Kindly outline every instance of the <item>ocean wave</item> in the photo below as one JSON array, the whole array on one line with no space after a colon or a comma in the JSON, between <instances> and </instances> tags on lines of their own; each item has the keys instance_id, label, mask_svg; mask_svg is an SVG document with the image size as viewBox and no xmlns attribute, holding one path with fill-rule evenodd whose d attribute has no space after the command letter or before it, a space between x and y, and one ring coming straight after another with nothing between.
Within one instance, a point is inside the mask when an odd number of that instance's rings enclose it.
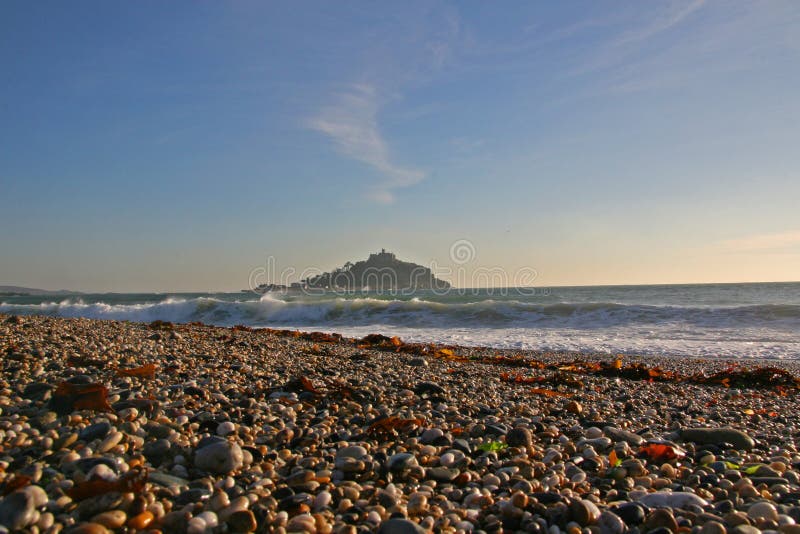
<instances>
[{"instance_id":1,"label":"ocean wave","mask_svg":"<svg viewBox=\"0 0 800 534\"><path fill-rule=\"evenodd\" d=\"M472 302L439 302L417 298L406 300L385 300L377 298L281 298L268 294L257 300L230 301L211 297L183 298L170 297L156 302L129 303L85 302L79 299L69 299L33 304L1 303L1 313L34 314L150 322L157 319L178 322L198 321L220 325L246 324L252 326L287 325L308 325L352 326L378 324L405 327L562 328L596 329L625 325L680 325L703 328L765 327L783 329L800 329L800 305L770 304L729 307L693 307L620 304L612 302L560 303L544 304L530 301L486 299Z\"/></svg>"}]
</instances>

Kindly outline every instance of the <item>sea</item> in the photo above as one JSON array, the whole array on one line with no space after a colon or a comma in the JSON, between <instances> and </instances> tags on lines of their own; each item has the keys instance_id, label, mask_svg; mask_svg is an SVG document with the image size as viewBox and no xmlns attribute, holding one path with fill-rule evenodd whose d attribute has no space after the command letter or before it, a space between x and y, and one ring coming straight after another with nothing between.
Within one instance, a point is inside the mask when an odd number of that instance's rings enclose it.
<instances>
[{"instance_id":1,"label":"sea","mask_svg":"<svg viewBox=\"0 0 800 534\"><path fill-rule=\"evenodd\" d=\"M445 291L388 292L332 292L202 293L84 294L66 297L40 296L0 296L0 312L8 314L35 314L149 322L155 320L178 322L198 321L219 326L240 325L334 332L353 337L374 333L399 336L405 341L534 350L733 359L800 359L800 282L772 283L557 287L482 289L452 289Z\"/></svg>"}]
</instances>

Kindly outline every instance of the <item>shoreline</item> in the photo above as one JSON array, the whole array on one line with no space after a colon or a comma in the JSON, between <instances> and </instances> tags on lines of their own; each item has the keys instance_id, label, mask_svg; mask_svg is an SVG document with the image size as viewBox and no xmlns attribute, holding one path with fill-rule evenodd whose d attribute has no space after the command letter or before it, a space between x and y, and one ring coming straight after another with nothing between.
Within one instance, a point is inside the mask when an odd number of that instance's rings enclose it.
<instances>
[{"instance_id":1,"label":"shoreline","mask_svg":"<svg viewBox=\"0 0 800 534\"><path fill-rule=\"evenodd\" d=\"M409 344L381 336L356 341L318 334L192 324L145 323L0 314L0 347L3 369L0 403L0 487L6 495L0 503L0 523L10 530L93 532L133 530L173 532L336 532L507 531L618 534L663 528L695 533L774 531L798 534L800 518L800 416L796 387L746 381L730 387L685 379L726 370L731 364L757 372L759 362L641 356L591 354ZM765 360L767 366L787 372L768 375L796 381L799 361ZM662 374L629 378L658 368Z\"/></svg>"}]
</instances>

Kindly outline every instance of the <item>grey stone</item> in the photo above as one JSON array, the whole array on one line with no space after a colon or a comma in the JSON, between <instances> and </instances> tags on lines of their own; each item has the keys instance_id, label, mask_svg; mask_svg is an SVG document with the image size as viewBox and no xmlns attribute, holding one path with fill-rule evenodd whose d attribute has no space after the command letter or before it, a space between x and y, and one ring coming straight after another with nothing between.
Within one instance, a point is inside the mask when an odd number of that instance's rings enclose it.
<instances>
[{"instance_id":1,"label":"grey stone","mask_svg":"<svg viewBox=\"0 0 800 534\"><path fill-rule=\"evenodd\" d=\"M737 450L750 450L755 446L755 442L750 436L743 432L732 428L689 428L680 430L680 436L682 440L703 444L712 444L729 443L734 446Z\"/></svg>"},{"instance_id":2,"label":"grey stone","mask_svg":"<svg viewBox=\"0 0 800 534\"><path fill-rule=\"evenodd\" d=\"M407 519L397 518L392 518L382 522L378 530L378 534L422 534L426 532L424 529L417 524Z\"/></svg>"},{"instance_id":3,"label":"grey stone","mask_svg":"<svg viewBox=\"0 0 800 534\"><path fill-rule=\"evenodd\" d=\"M205 471L215 474L227 474L243 467L243 453L241 447L237 444L230 442L217 442L199 449L195 453L195 466Z\"/></svg>"}]
</instances>

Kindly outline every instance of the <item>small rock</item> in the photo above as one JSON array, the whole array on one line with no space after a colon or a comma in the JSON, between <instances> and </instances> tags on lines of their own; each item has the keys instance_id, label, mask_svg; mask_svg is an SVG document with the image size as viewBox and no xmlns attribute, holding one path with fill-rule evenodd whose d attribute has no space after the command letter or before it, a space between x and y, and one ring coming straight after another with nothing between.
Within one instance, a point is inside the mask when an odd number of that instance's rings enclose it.
<instances>
[{"instance_id":1,"label":"small rock","mask_svg":"<svg viewBox=\"0 0 800 534\"><path fill-rule=\"evenodd\" d=\"M79 439L87 442L92 440L105 438L110 432L112 427L110 423L106 421L90 425L81 430L79 434Z\"/></svg>"},{"instance_id":2,"label":"small rock","mask_svg":"<svg viewBox=\"0 0 800 534\"><path fill-rule=\"evenodd\" d=\"M222 436L226 436L236 431L236 427L235 424L229 421L221 422L217 427L216 431L217 435Z\"/></svg>"},{"instance_id":3,"label":"small rock","mask_svg":"<svg viewBox=\"0 0 800 534\"><path fill-rule=\"evenodd\" d=\"M583 412L583 406L578 402L574 400L568 402L565 408L567 412L574 414L579 414Z\"/></svg>"},{"instance_id":4,"label":"small rock","mask_svg":"<svg viewBox=\"0 0 800 534\"><path fill-rule=\"evenodd\" d=\"M256 519L252 511L248 510L241 510L230 515L226 522L231 532L236 533L246 533L255 531L257 527Z\"/></svg>"},{"instance_id":5,"label":"small rock","mask_svg":"<svg viewBox=\"0 0 800 534\"><path fill-rule=\"evenodd\" d=\"M712 444L729 443L739 450L750 450L755 446L755 442L750 436L743 432L732 428L690 428L680 430L681 440L704 444Z\"/></svg>"},{"instance_id":6,"label":"small rock","mask_svg":"<svg viewBox=\"0 0 800 534\"><path fill-rule=\"evenodd\" d=\"M530 429L523 427L517 427L509 431L506 437L506 443L512 447L530 447L532 444L532 435Z\"/></svg>"},{"instance_id":7,"label":"small rock","mask_svg":"<svg viewBox=\"0 0 800 534\"><path fill-rule=\"evenodd\" d=\"M5 497L0 504L0 524L5 526L12 530L18 530L23 528L32 523L36 516L36 496L32 493L18 490Z\"/></svg>"},{"instance_id":8,"label":"small rock","mask_svg":"<svg viewBox=\"0 0 800 534\"><path fill-rule=\"evenodd\" d=\"M124 525L127 519L127 516L125 512L121 510L112 510L95 515L91 521L112 530L120 528Z\"/></svg>"},{"instance_id":9,"label":"small rock","mask_svg":"<svg viewBox=\"0 0 800 534\"><path fill-rule=\"evenodd\" d=\"M613 512L606 510L600 514L597 524L600 530L600 534L622 534L625 530L626 526L622 519Z\"/></svg>"},{"instance_id":10,"label":"small rock","mask_svg":"<svg viewBox=\"0 0 800 534\"><path fill-rule=\"evenodd\" d=\"M378 534L423 534L427 531L417 524L407 519L397 518L392 518L382 522L378 530Z\"/></svg>"},{"instance_id":11,"label":"small rock","mask_svg":"<svg viewBox=\"0 0 800 534\"><path fill-rule=\"evenodd\" d=\"M672 512L666 509L661 508L652 511L645 520L645 530L653 530L659 528L666 528L673 532L676 532L678 528L677 522Z\"/></svg>"},{"instance_id":12,"label":"small rock","mask_svg":"<svg viewBox=\"0 0 800 534\"><path fill-rule=\"evenodd\" d=\"M241 447L237 444L230 442L218 442L199 449L195 453L195 465L202 470L215 474L226 474L241 468L243 464L243 453Z\"/></svg>"},{"instance_id":13,"label":"small rock","mask_svg":"<svg viewBox=\"0 0 800 534\"><path fill-rule=\"evenodd\" d=\"M756 521L763 520L769 520L778 521L778 512L774 505L769 502L764 501L762 502L757 502L753 504L748 508L747 513L748 517Z\"/></svg>"},{"instance_id":14,"label":"small rock","mask_svg":"<svg viewBox=\"0 0 800 534\"><path fill-rule=\"evenodd\" d=\"M726 528L721 522L711 520L704 523L700 531L700 534L727 534Z\"/></svg>"},{"instance_id":15,"label":"small rock","mask_svg":"<svg viewBox=\"0 0 800 534\"><path fill-rule=\"evenodd\" d=\"M646 515L645 509L641 504L634 502L626 502L611 510L618 516L628 525L638 525L644 522Z\"/></svg>"},{"instance_id":16,"label":"small rock","mask_svg":"<svg viewBox=\"0 0 800 534\"><path fill-rule=\"evenodd\" d=\"M651 507L682 508L686 508L686 506L693 505L703 507L708 505L707 501L692 493L686 492L657 492L644 495L637 500L646 506Z\"/></svg>"},{"instance_id":17,"label":"small rock","mask_svg":"<svg viewBox=\"0 0 800 534\"><path fill-rule=\"evenodd\" d=\"M587 526L595 524L598 520L601 514L597 506L591 501L584 499L576 499L570 505L570 510L573 520L582 526Z\"/></svg>"},{"instance_id":18,"label":"small rock","mask_svg":"<svg viewBox=\"0 0 800 534\"><path fill-rule=\"evenodd\" d=\"M626 442L634 446L640 446L644 440L640 435L611 426L607 426L602 430L607 436L616 442Z\"/></svg>"},{"instance_id":19,"label":"small rock","mask_svg":"<svg viewBox=\"0 0 800 534\"><path fill-rule=\"evenodd\" d=\"M368 454L367 450L362 446L352 445L339 449L336 454L336 458L343 458L347 457L356 459L360 459Z\"/></svg>"}]
</instances>

